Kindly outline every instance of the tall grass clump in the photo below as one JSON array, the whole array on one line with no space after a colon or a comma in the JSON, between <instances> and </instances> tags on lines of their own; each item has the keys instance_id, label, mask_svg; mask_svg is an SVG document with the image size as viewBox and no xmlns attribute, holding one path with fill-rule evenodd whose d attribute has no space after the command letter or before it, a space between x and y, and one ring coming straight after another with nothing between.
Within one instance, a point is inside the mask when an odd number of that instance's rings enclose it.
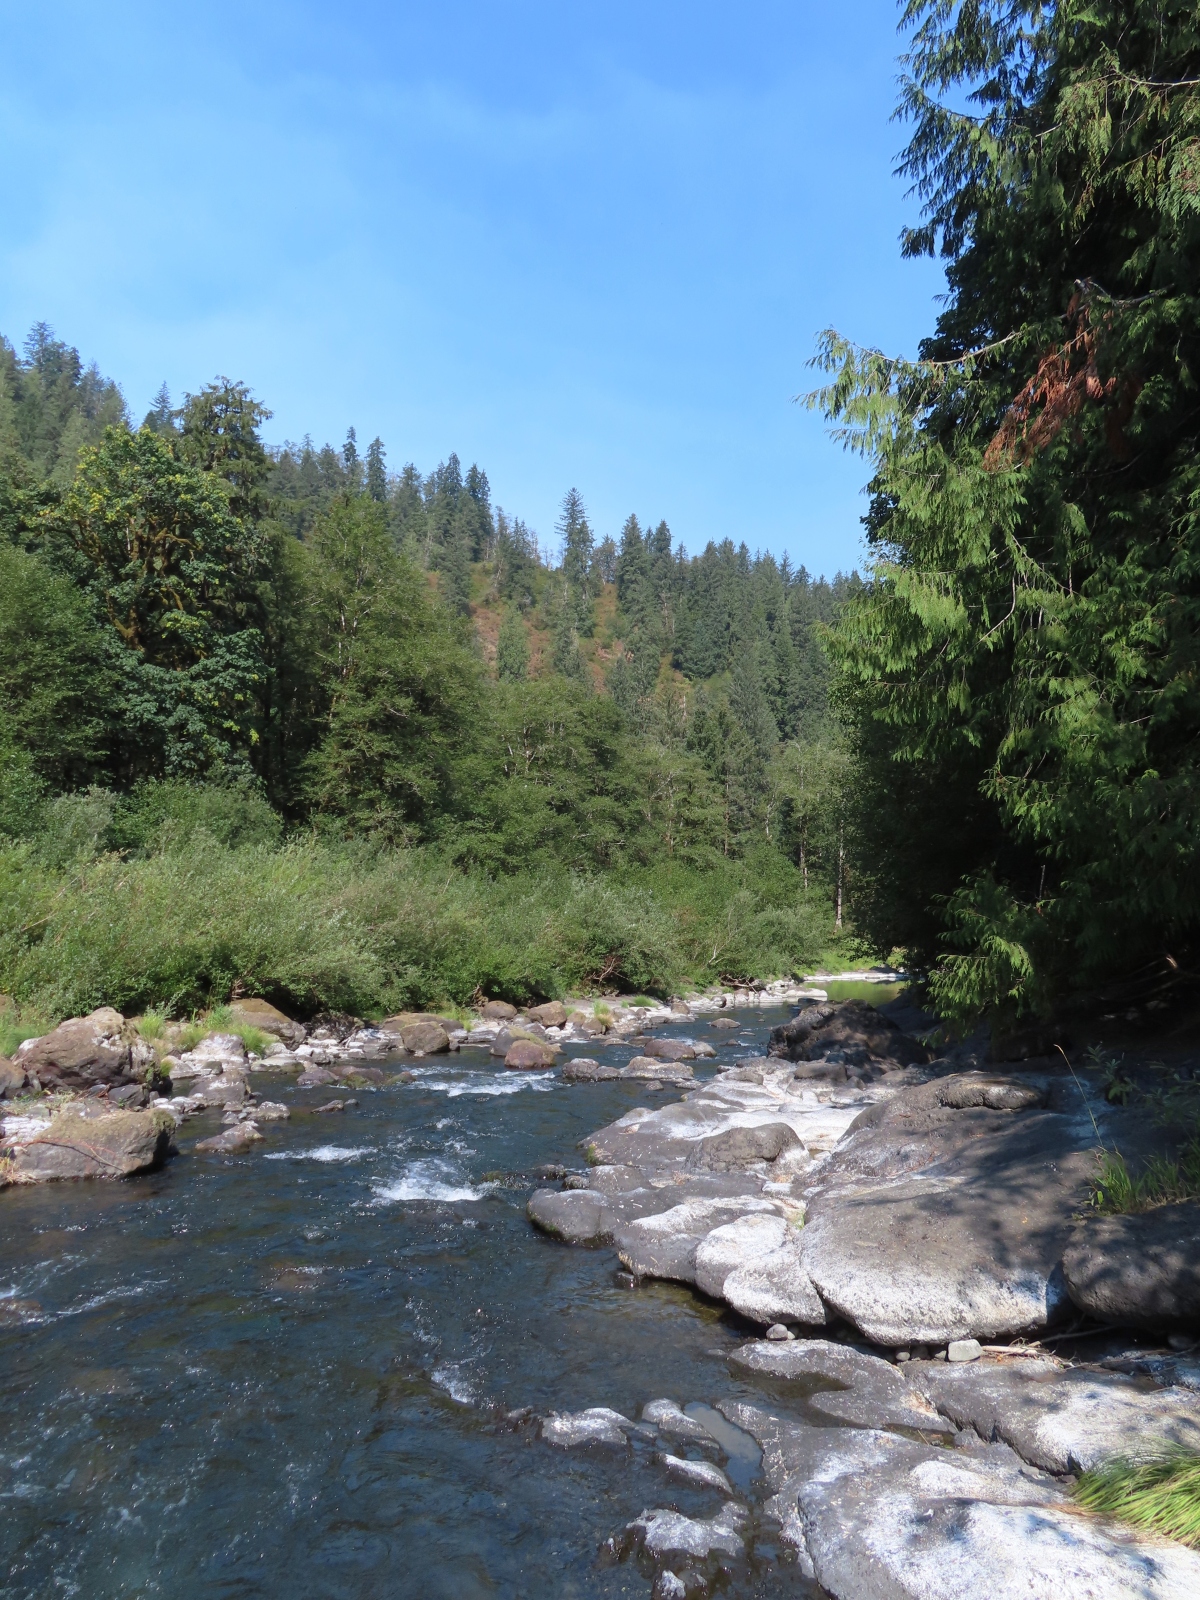
<instances>
[{"instance_id":1,"label":"tall grass clump","mask_svg":"<svg viewBox=\"0 0 1200 1600\"><path fill-rule=\"evenodd\" d=\"M1141 1461L1116 1460L1082 1475L1074 1491L1077 1502L1089 1510L1109 1514L1140 1528L1151 1530L1194 1548L1200 1547L1200 1453L1178 1450L1154 1459Z\"/></svg>"},{"instance_id":2,"label":"tall grass clump","mask_svg":"<svg viewBox=\"0 0 1200 1600\"><path fill-rule=\"evenodd\" d=\"M1094 1209L1104 1214L1128 1214L1142 1212L1160 1206L1200 1197L1200 1138L1193 1138L1181 1148L1177 1161L1159 1156L1150 1159L1139 1175L1131 1173L1123 1155L1116 1151L1100 1152L1100 1173L1091 1183L1091 1203Z\"/></svg>"}]
</instances>

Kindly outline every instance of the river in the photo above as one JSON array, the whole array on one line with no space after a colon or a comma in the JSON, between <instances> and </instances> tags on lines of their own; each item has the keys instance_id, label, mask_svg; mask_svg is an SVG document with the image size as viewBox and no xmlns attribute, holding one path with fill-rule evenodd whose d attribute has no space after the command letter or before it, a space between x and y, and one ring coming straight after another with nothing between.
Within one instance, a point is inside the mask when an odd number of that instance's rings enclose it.
<instances>
[{"instance_id":1,"label":"river","mask_svg":"<svg viewBox=\"0 0 1200 1600\"><path fill-rule=\"evenodd\" d=\"M532 1168L547 1161L581 1166L577 1140L651 1096L641 1084L565 1085L552 1074L512 1074L469 1050L422 1067L413 1085L357 1094L357 1109L312 1116L328 1095L264 1078L255 1086L292 1107L291 1122L265 1125L267 1142L236 1158L189 1155L189 1146L219 1125L216 1113L185 1125L178 1155L162 1173L133 1181L12 1188L1 1197L0 1341L4 1408L0 1594L7 1597L243 1596L335 1599L649 1596L649 1568L612 1556L605 1543L646 1507L669 1506L711 1517L722 1503L713 1490L680 1488L641 1445L627 1453L555 1449L504 1414L609 1406L635 1418L646 1400L666 1396L694 1407L747 1390L732 1379L722 1354L750 1329L689 1290L665 1284L623 1287L613 1252L569 1249L536 1232L524 1215ZM758 1456L751 1440L725 1427L726 1470L750 1507L749 1560L725 1579L730 1597L812 1594L758 1515ZM762 1052L767 1029L789 1012L749 1012L736 1035L717 1035L721 1060Z\"/></svg>"}]
</instances>

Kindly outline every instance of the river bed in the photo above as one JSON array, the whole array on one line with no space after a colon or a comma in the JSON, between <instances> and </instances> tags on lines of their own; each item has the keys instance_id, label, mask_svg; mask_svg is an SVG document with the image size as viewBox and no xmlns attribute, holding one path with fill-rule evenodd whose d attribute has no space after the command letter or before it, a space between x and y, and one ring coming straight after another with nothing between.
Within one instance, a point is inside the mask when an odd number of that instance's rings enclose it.
<instances>
[{"instance_id":1,"label":"river bed","mask_svg":"<svg viewBox=\"0 0 1200 1600\"><path fill-rule=\"evenodd\" d=\"M624 1082L567 1086L553 1074L508 1073L477 1050L423 1064L413 1085L356 1094L356 1109L314 1116L330 1093L264 1077L255 1087L292 1107L291 1122L265 1125L266 1142L237 1157L191 1155L190 1146L220 1125L217 1113L186 1124L177 1156L161 1174L122 1183L75 1183L11 1189L0 1198L0 1349L5 1421L0 1482L0 1596L136 1596L439 1597L649 1596L650 1572L605 1545L646 1507L674 1506L690 1516L714 1516L722 1497L668 1480L651 1451L557 1450L505 1414L608 1406L635 1418L647 1400L669 1396L724 1429L725 1469L751 1512L748 1561L737 1565L720 1591L732 1597L815 1596L758 1515L758 1450L704 1407L723 1396L765 1397L731 1378L723 1355L752 1329L687 1289L662 1283L624 1287L613 1252L562 1247L530 1226L524 1208L539 1163L583 1164L577 1141L634 1106L676 1097ZM740 1056L764 1053L766 1034L790 1009L740 1012L737 1032L710 1031L695 1019L665 1031L712 1039L720 1060L697 1064L699 1078ZM609 1047L618 1065L636 1049Z\"/></svg>"}]
</instances>

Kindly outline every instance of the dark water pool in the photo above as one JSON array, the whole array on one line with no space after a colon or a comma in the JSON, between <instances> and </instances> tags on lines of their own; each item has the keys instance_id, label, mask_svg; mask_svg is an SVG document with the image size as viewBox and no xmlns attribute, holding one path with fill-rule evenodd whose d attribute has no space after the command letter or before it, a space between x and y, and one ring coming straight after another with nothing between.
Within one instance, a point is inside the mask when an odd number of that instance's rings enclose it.
<instances>
[{"instance_id":1,"label":"dark water pool","mask_svg":"<svg viewBox=\"0 0 1200 1600\"><path fill-rule=\"evenodd\" d=\"M428 1597L649 1596L650 1579L634 1560L606 1564L602 1544L645 1507L668 1505L709 1517L722 1503L711 1491L680 1489L641 1448L627 1456L558 1451L500 1422L501 1412L611 1406L630 1415L658 1395L701 1404L738 1392L721 1353L747 1331L686 1290L666 1285L621 1288L612 1252L567 1249L534 1232L523 1212L530 1184L484 1178L556 1160L579 1166L578 1139L649 1096L639 1086L564 1086L552 1077L507 1074L465 1050L406 1087L358 1095L358 1110L318 1117L304 1111L327 1097L263 1080L262 1090L293 1105L292 1121L267 1127L267 1143L241 1157L190 1156L188 1148L218 1123L200 1118L180 1134L181 1154L162 1174L130 1182L11 1190L0 1196L0 1368L4 1410L0 1463L0 1596L88 1596ZM752 1524L751 1560L724 1591L736 1597L811 1594L762 1527ZM746 1053L785 1012L756 1013L720 1046L723 1057ZM735 1441L728 1472L757 1498L757 1458Z\"/></svg>"}]
</instances>

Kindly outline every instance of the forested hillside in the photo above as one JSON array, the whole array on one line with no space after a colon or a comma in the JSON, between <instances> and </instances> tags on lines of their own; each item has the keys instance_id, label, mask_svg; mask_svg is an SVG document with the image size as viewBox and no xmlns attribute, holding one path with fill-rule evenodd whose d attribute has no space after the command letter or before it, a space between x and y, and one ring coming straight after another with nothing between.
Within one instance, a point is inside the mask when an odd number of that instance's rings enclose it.
<instances>
[{"instance_id":1,"label":"forested hillside","mask_svg":"<svg viewBox=\"0 0 1200 1600\"><path fill-rule=\"evenodd\" d=\"M856 582L818 580L727 540L689 558L660 520L597 537L573 488L550 541L492 504L486 472L451 455L431 472L393 471L378 437L361 453L353 428L340 448L263 443L269 412L244 384L220 377L174 406L165 389L136 426L116 386L40 325L18 353L0 345L0 831L4 835L0 987L22 1002L65 1011L99 1003L194 1006L244 984L304 1006L370 1007L466 998L478 989L521 998L574 984L667 988L682 979L742 978L796 969L820 954L841 927L847 756L829 707L824 632Z\"/></svg>"},{"instance_id":2,"label":"forested hillside","mask_svg":"<svg viewBox=\"0 0 1200 1600\"><path fill-rule=\"evenodd\" d=\"M870 583L851 599L837 630L838 699L854 732L856 915L876 941L900 943L931 965L939 1004L964 1018L988 1009L999 1021L1050 1011L1072 992L1165 1003L1177 987L1195 988L1200 930L1200 533L1197 464L1200 459L1200 23L1194 4L943 5L937 0L909 0L903 107L913 132L902 166L925 203L924 221L905 237L908 253L941 252L950 294L918 362L892 360L829 335L822 358L831 382L819 400L875 472L868 530L879 559Z\"/></svg>"}]
</instances>

